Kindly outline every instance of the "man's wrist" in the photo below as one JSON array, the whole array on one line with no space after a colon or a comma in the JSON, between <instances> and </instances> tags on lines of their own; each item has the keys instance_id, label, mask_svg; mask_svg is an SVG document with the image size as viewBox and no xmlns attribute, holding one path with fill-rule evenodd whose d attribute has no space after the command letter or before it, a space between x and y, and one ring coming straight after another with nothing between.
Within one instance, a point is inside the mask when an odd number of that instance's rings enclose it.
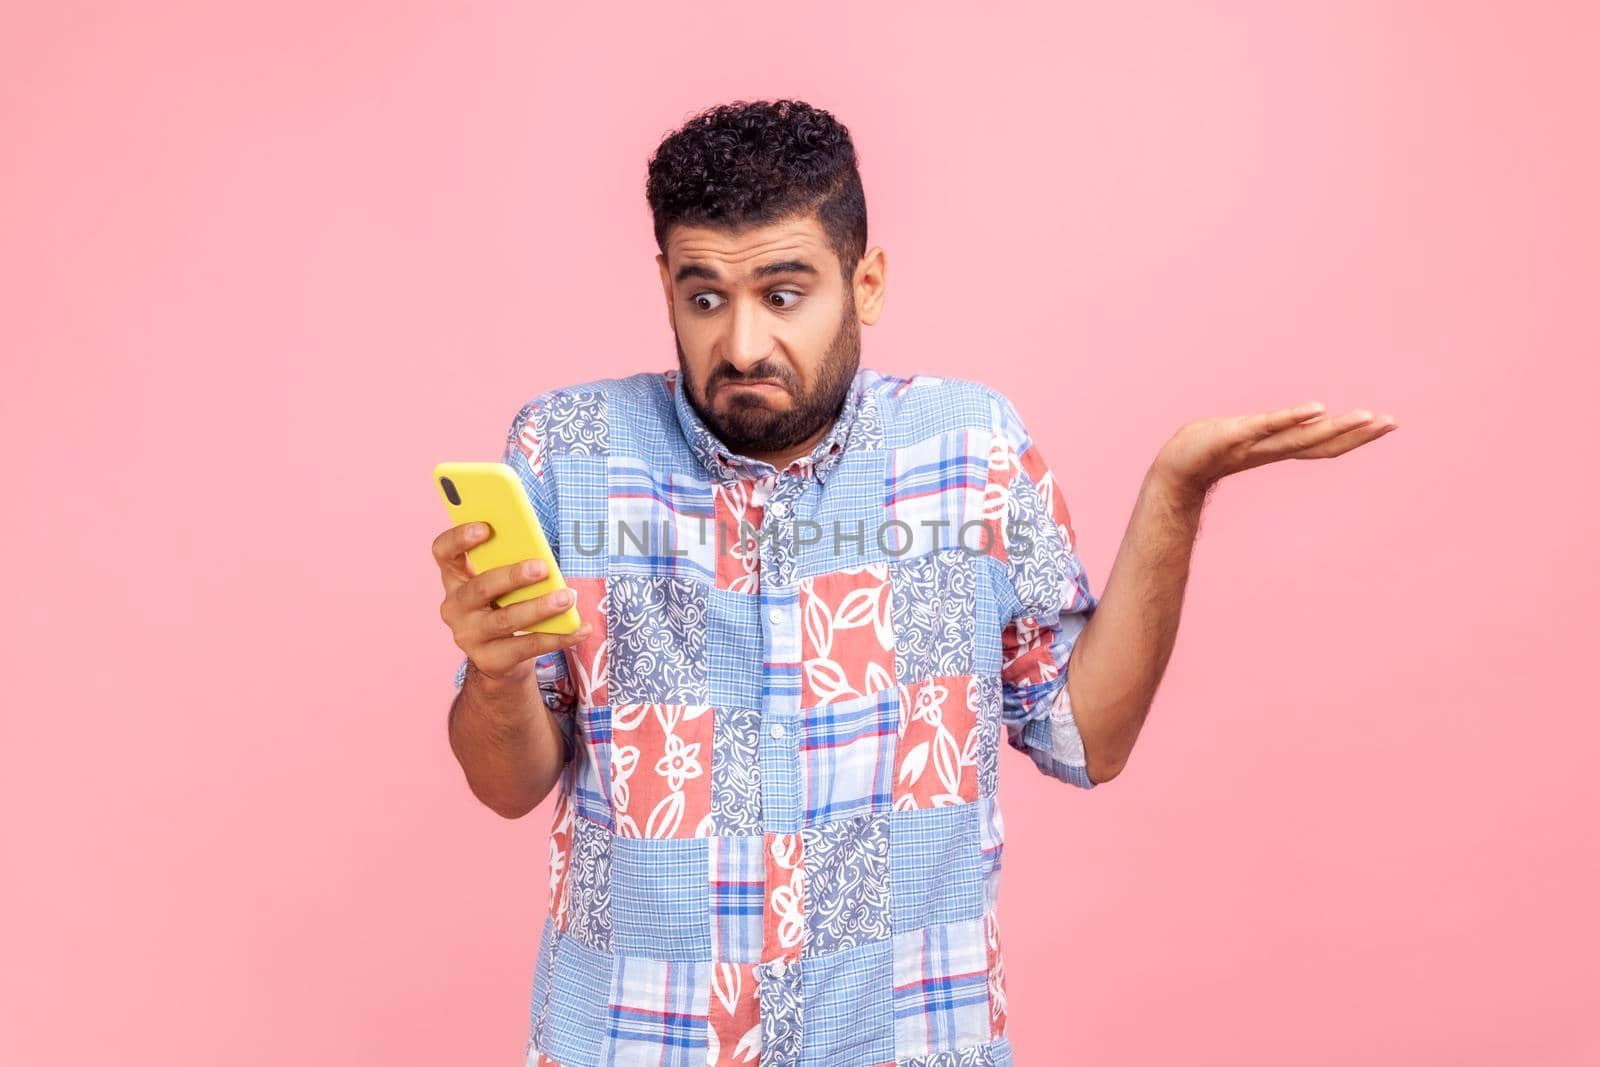
<instances>
[{"instance_id":1,"label":"man's wrist","mask_svg":"<svg viewBox=\"0 0 1600 1067\"><path fill-rule=\"evenodd\" d=\"M1147 472L1145 480L1147 491L1152 493L1171 508L1197 519L1202 510L1211 486L1197 486L1187 480L1175 476L1154 465Z\"/></svg>"},{"instance_id":2,"label":"man's wrist","mask_svg":"<svg viewBox=\"0 0 1600 1067\"><path fill-rule=\"evenodd\" d=\"M526 677L497 678L483 673L473 665L469 665L467 682L472 684L486 710L499 719L523 719L531 706L530 701L536 699L542 701L536 674L530 670Z\"/></svg>"}]
</instances>

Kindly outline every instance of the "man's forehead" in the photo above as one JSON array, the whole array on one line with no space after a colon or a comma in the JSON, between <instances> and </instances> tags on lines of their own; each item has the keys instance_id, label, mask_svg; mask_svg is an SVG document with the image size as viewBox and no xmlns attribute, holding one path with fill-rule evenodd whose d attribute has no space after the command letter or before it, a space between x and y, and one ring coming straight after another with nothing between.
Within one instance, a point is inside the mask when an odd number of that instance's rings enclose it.
<instances>
[{"instance_id":1,"label":"man's forehead","mask_svg":"<svg viewBox=\"0 0 1600 1067\"><path fill-rule=\"evenodd\" d=\"M668 235L666 253L668 266L675 271L689 264L702 264L723 275L744 276L763 265L783 261L807 262L821 272L832 251L813 220L802 222L790 222L736 232L731 230L689 226L675 226Z\"/></svg>"}]
</instances>

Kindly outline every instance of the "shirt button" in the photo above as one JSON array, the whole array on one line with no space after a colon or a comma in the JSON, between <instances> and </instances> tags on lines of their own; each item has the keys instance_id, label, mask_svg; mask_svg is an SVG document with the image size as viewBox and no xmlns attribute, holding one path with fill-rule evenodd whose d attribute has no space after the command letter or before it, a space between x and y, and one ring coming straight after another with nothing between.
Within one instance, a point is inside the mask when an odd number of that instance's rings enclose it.
<instances>
[{"instance_id":1,"label":"shirt button","mask_svg":"<svg viewBox=\"0 0 1600 1067\"><path fill-rule=\"evenodd\" d=\"M782 739L785 734L785 730L782 724L774 724L770 730L770 734L773 738Z\"/></svg>"},{"instance_id":2,"label":"shirt button","mask_svg":"<svg viewBox=\"0 0 1600 1067\"><path fill-rule=\"evenodd\" d=\"M770 969L773 976L781 978L786 973L786 962L782 959L777 959L772 964Z\"/></svg>"},{"instance_id":3,"label":"shirt button","mask_svg":"<svg viewBox=\"0 0 1600 1067\"><path fill-rule=\"evenodd\" d=\"M774 624L781 624L784 618L784 614L781 608L774 607L769 610L768 615L769 621Z\"/></svg>"}]
</instances>

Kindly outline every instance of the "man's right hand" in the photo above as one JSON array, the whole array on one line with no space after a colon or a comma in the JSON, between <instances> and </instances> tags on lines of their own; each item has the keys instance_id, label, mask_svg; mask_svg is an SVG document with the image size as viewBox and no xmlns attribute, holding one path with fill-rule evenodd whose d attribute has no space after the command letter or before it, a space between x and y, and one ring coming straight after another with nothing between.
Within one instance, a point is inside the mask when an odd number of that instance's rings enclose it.
<instances>
[{"instance_id":1,"label":"man's right hand","mask_svg":"<svg viewBox=\"0 0 1600 1067\"><path fill-rule=\"evenodd\" d=\"M517 633L566 610L575 594L570 588L498 608L494 599L544 579L549 570L542 561L530 559L490 569L475 576L466 555L468 549L486 539L490 532L483 524L467 523L447 528L433 541L432 552L440 570L445 593L440 610L441 618L450 627L454 640L481 674L497 684L533 685L536 657L577 644L592 631L586 621L573 634Z\"/></svg>"}]
</instances>

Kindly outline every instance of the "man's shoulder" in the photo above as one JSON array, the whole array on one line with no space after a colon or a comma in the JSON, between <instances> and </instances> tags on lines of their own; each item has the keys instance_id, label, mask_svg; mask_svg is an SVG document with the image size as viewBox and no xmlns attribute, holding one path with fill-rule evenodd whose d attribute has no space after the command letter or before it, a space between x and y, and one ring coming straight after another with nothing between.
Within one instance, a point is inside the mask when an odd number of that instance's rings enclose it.
<instances>
[{"instance_id":1,"label":"man's shoulder","mask_svg":"<svg viewBox=\"0 0 1600 1067\"><path fill-rule=\"evenodd\" d=\"M877 395L884 424L890 428L891 445L910 445L933 436L964 430L991 432L1004 428L1014 416L1014 409L1007 398L996 388L975 379L919 372L899 375L870 369L863 374L864 387Z\"/></svg>"},{"instance_id":2,"label":"man's shoulder","mask_svg":"<svg viewBox=\"0 0 1600 1067\"><path fill-rule=\"evenodd\" d=\"M529 398L523 406L532 408L636 402L670 397L669 385L670 371L638 371L627 375L603 377L551 386Z\"/></svg>"},{"instance_id":3,"label":"man's shoulder","mask_svg":"<svg viewBox=\"0 0 1600 1067\"><path fill-rule=\"evenodd\" d=\"M569 453L603 455L625 440L657 430L665 420L673 419L669 372L659 370L590 379L548 387L524 401L516 417L517 426L530 425L547 455Z\"/></svg>"}]
</instances>

